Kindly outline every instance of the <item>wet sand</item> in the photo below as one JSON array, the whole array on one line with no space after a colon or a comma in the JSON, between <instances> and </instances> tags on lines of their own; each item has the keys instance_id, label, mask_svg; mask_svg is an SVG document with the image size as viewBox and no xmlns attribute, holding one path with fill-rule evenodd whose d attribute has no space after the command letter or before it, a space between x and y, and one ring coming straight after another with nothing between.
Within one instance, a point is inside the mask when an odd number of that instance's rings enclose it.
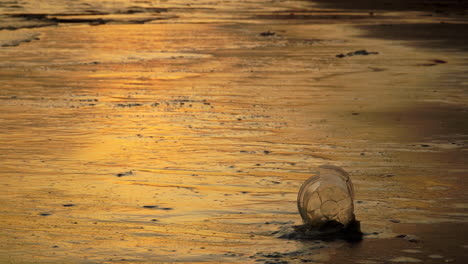
<instances>
[{"instance_id":1,"label":"wet sand","mask_svg":"<svg viewBox=\"0 0 468 264\"><path fill-rule=\"evenodd\" d=\"M185 1L131 1L99 2L82 0L68 6L52 1L50 6L37 6L33 0L22 4L9 3L1 5L0 40L0 174L3 187L0 196L0 263L143 263L176 262L271 263L465 263L468 258L467 219L467 91L466 14L451 6L433 8L384 8L378 5L370 10L357 4L351 10L337 2L332 6L310 1L199 1L189 4ZM356 192L355 209L365 238L359 244L342 241L308 241L279 238L285 228L301 223L295 201L299 186L323 164L339 165L350 173ZM360 49L375 54L347 56Z\"/></svg>"}]
</instances>

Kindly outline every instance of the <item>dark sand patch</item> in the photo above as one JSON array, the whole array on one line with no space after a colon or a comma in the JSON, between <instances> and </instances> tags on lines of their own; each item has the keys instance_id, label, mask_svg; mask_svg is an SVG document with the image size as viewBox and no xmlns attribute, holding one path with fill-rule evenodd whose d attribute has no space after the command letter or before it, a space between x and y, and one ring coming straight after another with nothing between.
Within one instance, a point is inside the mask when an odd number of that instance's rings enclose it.
<instances>
[{"instance_id":1,"label":"dark sand patch","mask_svg":"<svg viewBox=\"0 0 468 264\"><path fill-rule=\"evenodd\" d=\"M422 48L429 48L442 50L463 51L468 51L467 38L468 40L468 24L464 23L450 22L445 23L433 23L411 24L392 24L372 25L360 26L358 27L367 31L362 37L376 38L394 40L401 40L408 41L409 44ZM436 63L440 63L438 59L435 57Z\"/></svg>"},{"instance_id":2,"label":"dark sand patch","mask_svg":"<svg viewBox=\"0 0 468 264\"><path fill-rule=\"evenodd\" d=\"M310 2L319 3L319 7L355 10L361 10L372 11L376 10L391 11L431 11L438 12L450 10L461 11L468 9L468 2L463 0L394 0L390 1L386 0L373 0L375 1L363 0L350 1L342 0L315 0Z\"/></svg>"}]
</instances>

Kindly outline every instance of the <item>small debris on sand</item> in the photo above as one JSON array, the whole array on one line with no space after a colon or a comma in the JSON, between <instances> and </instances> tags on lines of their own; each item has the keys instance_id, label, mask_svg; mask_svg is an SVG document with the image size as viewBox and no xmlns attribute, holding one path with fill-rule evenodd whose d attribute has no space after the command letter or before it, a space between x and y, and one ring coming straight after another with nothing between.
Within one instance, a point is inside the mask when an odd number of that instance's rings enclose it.
<instances>
[{"instance_id":1,"label":"small debris on sand","mask_svg":"<svg viewBox=\"0 0 468 264\"><path fill-rule=\"evenodd\" d=\"M130 107L128 108L132 107L141 106L143 105L139 103L132 103L124 104L120 103L115 106L119 107L123 107L121 108Z\"/></svg>"},{"instance_id":2,"label":"small debris on sand","mask_svg":"<svg viewBox=\"0 0 468 264\"><path fill-rule=\"evenodd\" d=\"M41 213L38 215L43 216L49 216L52 214L50 213Z\"/></svg>"},{"instance_id":3,"label":"small debris on sand","mask_svg":"<svg viewBox=\"0 0 468 264\"><path fill-rule=\"evenodd\" d=\"M116 174L117 177L122 177L132 175L134 175L133 171L126 171L128 172L120 173Z\"/></svg>"},{"instance_id":4,"label":"small debris on sand","mask_svg":"<svg viewBox=\"0 0 468 264\"><path fill-rule=\"evenodd\" d=\"M263 32L258 35L265 37L270 36L275 36L276 34L275 32L267 31L265 32Z\"/></svg>"},{"instance_id":5,"label":"small debris on sand","mask_svg":"<svg viewBox=\"0 0 468 264\"><path fill-rule=\"evenodd\" d=\"M147 206L143 206L143 208L154 209L154 208L158 208L160 206L154 205L155 206L151 205L145 205Z\"/></svg>"},{"instance_id":6,"label":"small debris on sand","mask_svg":"<svg viewBox=\"0 0 468 264\"><path fill-rule=\"evenodd\" d=\"M336 55L337 58L352 57L350 56L361 55L376 55L380 53L376 52L369 52L366 50L359 50L357 51L351 52L344 54L343 53L341 54Z\"/></svg>"},{"instance_id":7,"label":"small debris on sand","mask_svg":"<svg viewBox=\"0 0 468 264\"><path fill-rule=\"evenodd\" d=\"M430 60L430 63L426 63L418 64L418 66L434 66L440 64L444 64L448 63L447 61L438 59L432 59L434 60Z\"/></svg>"},{"instance_id":8,"label":"small debris on sand","mask_svg":"<svg viewBox=\"0 0 468 264\"><path fill-rule=\"evenodd\" d=\"M173 208L164 207L160 207L157 205L147 205L143 206L143 208L152 209L156 209L168 211L169 210L173 210Z\"/></svg>"}]
</instances>

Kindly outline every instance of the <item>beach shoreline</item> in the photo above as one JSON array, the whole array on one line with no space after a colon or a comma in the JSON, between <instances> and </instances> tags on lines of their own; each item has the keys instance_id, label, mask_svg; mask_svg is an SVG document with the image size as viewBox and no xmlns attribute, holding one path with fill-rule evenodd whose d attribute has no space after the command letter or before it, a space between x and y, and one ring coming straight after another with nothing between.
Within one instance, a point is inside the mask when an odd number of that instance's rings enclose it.
<instances>
[{"instance_id":1,"label":"beach shoreline","mask_svg":"<svg viewBox=\"0 0 468 264\"><path fill-rule=\"evenodd\" d=\"M5 191L0 194L0 263L111 263L210 262L237 263L441 263L465 263L467 259L467 173L466 158L468 127L466 20L466 2L409 1L383 2L356 1L351 7L347 1L245 1L240 4L200 1L188 4L183 1L118 1L113 5L83 0L71 5L50 5L1 6L0 33L0 176ZM285 228L302 223L295 204L298 187L323 164L338 165L350 173L356 192L355 211L365 237L359 244L342 241L307 241L278 238Z\"/></svg>"}]
</instances>

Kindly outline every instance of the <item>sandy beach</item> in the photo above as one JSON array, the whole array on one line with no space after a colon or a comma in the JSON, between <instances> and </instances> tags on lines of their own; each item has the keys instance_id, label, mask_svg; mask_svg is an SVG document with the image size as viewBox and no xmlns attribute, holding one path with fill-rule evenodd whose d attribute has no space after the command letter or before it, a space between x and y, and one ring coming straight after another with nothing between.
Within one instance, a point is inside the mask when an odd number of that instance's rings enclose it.
<instances>
[{"instance_id":1,"label":"sandy beach","mask_svg":"<svg viewBox=\"0 0 468 264\"><path fill-rule=\"evenodd\" d=\"M0 263L266 263L273 264L296 263L468 263L468 159L468 14L466 1L355 1L247 0L243 1L121 0L104 1L15 0L0 3L0 185ZM296 205L297 192L304 181L316 173L319 165L337 165L349 172L355 188L355 214L361 225L362 242L308 240L284 237L285 230L302 223Z\"/></svg>"}]
</instances>

